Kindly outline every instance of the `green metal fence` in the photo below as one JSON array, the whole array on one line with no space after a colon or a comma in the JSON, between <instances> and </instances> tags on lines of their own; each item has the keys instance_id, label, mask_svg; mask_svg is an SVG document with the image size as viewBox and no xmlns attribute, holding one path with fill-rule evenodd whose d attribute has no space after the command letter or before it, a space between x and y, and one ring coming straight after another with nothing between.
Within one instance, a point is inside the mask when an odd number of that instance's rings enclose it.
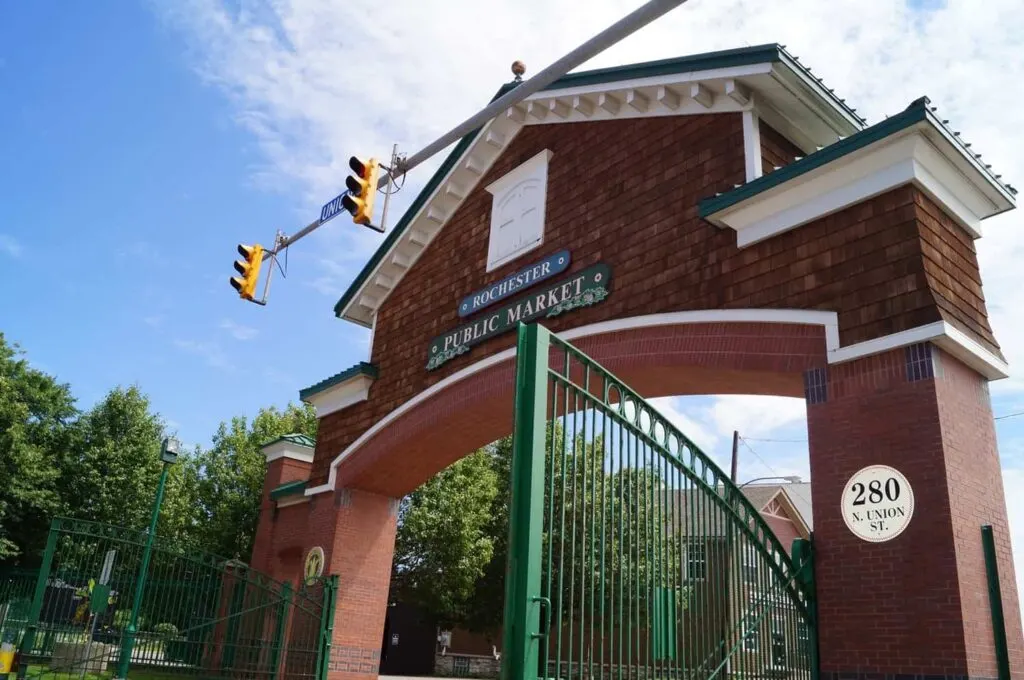
<instances>
[{"instance_id":1,"label":"green metal fence","mask_svg":"<svg viewBox=\"0 0 1024 680\"><path fill-rule=\"evenodd\" d=\"M813 576L810 543L798 539L790 556L757 511L718 466L641 397L580 351L538 325L520 326L517 364L509 571L506 586L504 679L569 678L811 678L817 675Z\"/></svg>"},{"instance_id":2,"label":"green metal fence","mask_svg":"<svg viewBox=\"0 0 1024 680\"><path fill-rule=\"evenodd\" d=\"M149 561L145 562L147 532L78 520L58 519L52 523L41 570L37 574L25 622L21 625L19 678L114 678L122 652L128 659L128 677L254 678L320 680L325 679L337 577L327 577L294 587L291 583L275 581L241 563L198 552L183 552L159 536L154 538ZM143 570L148 575L141 595L137 629L128 645L130 613Z\"/></svg>"}]
</instances>

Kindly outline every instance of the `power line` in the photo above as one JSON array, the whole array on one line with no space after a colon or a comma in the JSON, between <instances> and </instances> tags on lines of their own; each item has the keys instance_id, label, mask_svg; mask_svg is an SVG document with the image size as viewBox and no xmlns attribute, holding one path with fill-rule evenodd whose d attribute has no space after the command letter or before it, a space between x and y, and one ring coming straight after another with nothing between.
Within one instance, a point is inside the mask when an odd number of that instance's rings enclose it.
<instances>
[{"instance_id":1,"label":"power line","mask_svg":"<svg viewBox=\"0 0 1024 680\"><path fill-rule=\"evenodd\" d=\"M781 443L806 443L809 441L806 439L782 439L762 438L751 437L747 438L750 441L762 442Z\"/></svg>"},{"instance_id":2,"label":"power line","mask_svg":"<svg viewBox=\"0 0 1024 680\"><path fill-rule=\"evenodd\" d=\"M1024 415L1024 411L1019 411L1021 412L1016 412L999 416L994 418L996 421L1005 419L1012 418Z\"/></svg>"},{"instance_id":3,"label":"power line","mask_svg":"<svg viewBox=\"0 0 1024 680\"><path fill-rule=\"evenodd\" d=\"M747 441L741 434L738 438L751 453L767 468L775 475L781 477L778 472L753 449ZM788 485L781 485L785 488L805 502L810 504L810 501L802 493L798 493L791 483Z\"/></svg>"}]
</instances>

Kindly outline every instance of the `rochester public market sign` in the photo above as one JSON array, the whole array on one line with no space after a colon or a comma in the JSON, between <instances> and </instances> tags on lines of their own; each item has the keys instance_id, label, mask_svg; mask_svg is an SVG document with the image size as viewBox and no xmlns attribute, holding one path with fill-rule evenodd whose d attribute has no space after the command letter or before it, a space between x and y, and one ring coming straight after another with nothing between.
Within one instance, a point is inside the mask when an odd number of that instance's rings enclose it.
<instances>
[{"instance_id":1,"label":"rochester public market sign","mask_svg":"<svg viewBox=\"0 0 1024 680\"><path fill-rule=\"evenodd\" d=\"M593 305L601 302L608 296L611 271L607 264L598 263L487 313L476 320L453 329L433 339L428 348L427 370L434 370L451 359L469 351L472 346L513 329L520 322L528 322L543 317L553 317L574 309ZM515 280L525 272L536 270L538 275L530 279L531 283L547 277L546 271L553 270L558 257L564 254L568 267L568 253L564 251L554 255L539 263L507 277L503 281ZM481 297L479 308L486 305ZM552 264L546 269L542 268L545 263ZM493 290L495 286L489 286L485 291ZM524 282L518 289L530 284Z\"/></svg>"},{"instance_id":2,"label":"rochester public market sign","mask_svg":"<svg viewBox=\"0 0 1024 680\"><path fill-rule=\"evenodd\" d=\"M914 512L914 495L910 484L904 475L894 468L883 465L873 465L861 469L848 480L843 492L841 504L843 518L848 528L858 537L868 542L884 542L896 538L908 527Z\"/></svg>"}]
</instances>

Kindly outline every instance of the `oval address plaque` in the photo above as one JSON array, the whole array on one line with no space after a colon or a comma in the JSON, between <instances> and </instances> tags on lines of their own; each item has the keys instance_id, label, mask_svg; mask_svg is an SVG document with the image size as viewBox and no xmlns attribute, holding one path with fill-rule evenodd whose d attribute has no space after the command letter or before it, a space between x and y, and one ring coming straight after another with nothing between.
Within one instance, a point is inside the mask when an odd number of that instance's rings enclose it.
<instances>
[{"instance_id":1,"label":"oval address plaque","mask_svg":"<svg viewBox=\"0 0 1024 680\"><path fill-rule=\"evenodd\" d=\"M870 542L883 542L891 540L900 535L910 523L914 510L914 495L910 484L904 475L894 468L884 465L873 465L861 469L848 480L843 492L841 504L843 518L847 526L857 537Z\"/></svg>"}]
</instances>

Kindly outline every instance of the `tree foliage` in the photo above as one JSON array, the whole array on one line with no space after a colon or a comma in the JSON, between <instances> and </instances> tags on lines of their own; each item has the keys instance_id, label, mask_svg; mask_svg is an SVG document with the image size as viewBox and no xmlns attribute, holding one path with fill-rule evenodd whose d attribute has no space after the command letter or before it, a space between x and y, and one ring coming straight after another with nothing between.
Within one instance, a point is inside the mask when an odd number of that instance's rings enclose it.
<instances>
[{"instance_id":1,"label":"tree foliage","mask_svg":"<svg viewBox=\"0 0 1024 680\"><path fill-rule=\"evenodd\" d=\"M42 547L49 519L63 507L57 484L61 474L57 460L67 444L69 424L77 413L69 387L38 370L31 368L17 345L10 346L0 332L0 559L9 561L29 559Z\"/></svg>"},{"instance_id":2,"label":"tree foliage","mask_svg":"<svg viewBox=\"0 0 1024 680\"><path fill-rule=\"evenodd\" d=\"M391 588L393 597L425 609L443 624L458 623L466 618L468 603L476 582L482 576L494 553L494 538L488 531L491 508L498 491L497 477L487 451L479 450L442 471L401 501Z\"/></svg>"}]
</instances>

